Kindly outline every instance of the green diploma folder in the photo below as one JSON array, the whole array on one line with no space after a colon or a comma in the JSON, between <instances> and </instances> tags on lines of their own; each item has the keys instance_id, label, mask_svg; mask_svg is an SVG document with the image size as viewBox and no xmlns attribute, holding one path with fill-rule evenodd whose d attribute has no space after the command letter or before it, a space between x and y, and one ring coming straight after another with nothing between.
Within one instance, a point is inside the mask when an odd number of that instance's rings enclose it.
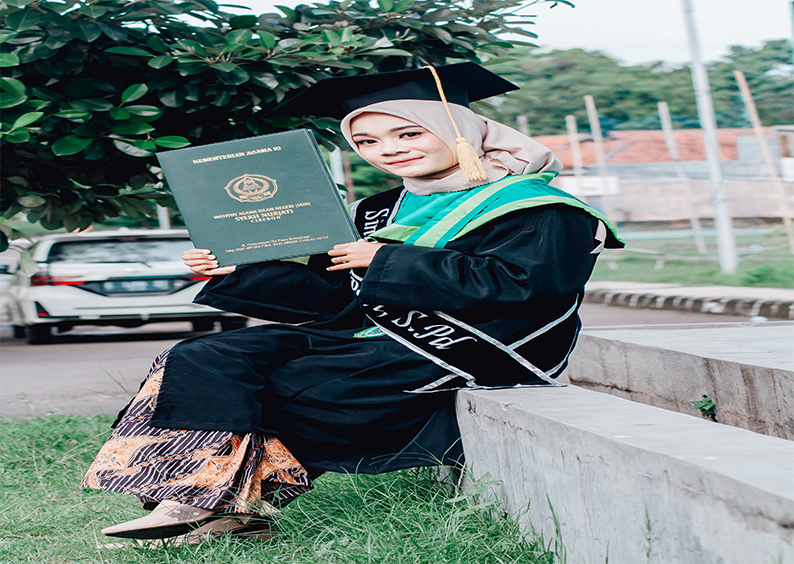
<instances>
[{"instance_id":1,"label":"green diploma folder","mask_svg":"<svg viewBox=\"0 0 794 564\"><path fill-rule=\"evenodd\" d=\"M353 242L359 237L311 132L304 129L158 153L157 157L196 248L209 248L217 258L220 267L324 253L337 244Z\"/></svg>"}]
</instances>

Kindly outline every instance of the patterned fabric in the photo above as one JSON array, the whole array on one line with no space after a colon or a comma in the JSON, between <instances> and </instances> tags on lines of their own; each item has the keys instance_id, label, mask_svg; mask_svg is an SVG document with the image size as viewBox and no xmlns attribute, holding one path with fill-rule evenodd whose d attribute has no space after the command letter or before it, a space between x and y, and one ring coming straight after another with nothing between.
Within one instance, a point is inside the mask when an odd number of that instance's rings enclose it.
<instances>
[{"instance_id":1,"label":"patterned fabric","mask_svg":"<svg viewBox=\"0 0 794 564\"><path fill-rule=\"evenodd\" d=\"M111 436L101 449L82 482L83 487L138 495L146 508L153 508L159 501L167 499L223 513L271 513L299 495L312 489L311 481L306 471L278 439L259 434L236 434L232 432L156 428L149 425L156 403L168 350L156 359L144 384L122 417Z\"/></svg>"}]
</instances>

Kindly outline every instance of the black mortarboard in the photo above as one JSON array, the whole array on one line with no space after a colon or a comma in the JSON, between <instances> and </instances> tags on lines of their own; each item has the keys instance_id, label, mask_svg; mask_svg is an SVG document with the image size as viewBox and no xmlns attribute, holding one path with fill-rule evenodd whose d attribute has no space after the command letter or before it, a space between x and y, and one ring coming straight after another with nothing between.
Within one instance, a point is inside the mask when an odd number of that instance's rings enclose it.
<instances>
[{"instance_id":1,"label":"black mortarboard","mask_svg":"<svg viewBox=\"0 0 794 564\"><path fill-rule=\"evenodd\" d=\"M332 117L340 119L356 109L378 102L401 99L442 100L430 69L422 68L413 70L333 78L321 80L276 110L279 115L301 116L308 115ZM518 89L514 84L472 62L435 67L448 101L468 107L471 102Z\"/></svg>"}]
</instances>

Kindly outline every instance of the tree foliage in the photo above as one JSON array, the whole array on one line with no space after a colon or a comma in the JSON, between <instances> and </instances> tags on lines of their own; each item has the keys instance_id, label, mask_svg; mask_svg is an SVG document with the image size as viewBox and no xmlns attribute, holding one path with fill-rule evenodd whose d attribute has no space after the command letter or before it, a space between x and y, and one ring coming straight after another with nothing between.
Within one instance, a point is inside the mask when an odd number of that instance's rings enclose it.
<instances>
[{"instance_id":1,"label":"tree foliage","mask_svg":"<svg viewBox=\"0 0 794 564\"><path fill-rule=\"evenodd\" d=\"M675 127L699 127L694 91L688 66L671 67L661 62L643 65L623 65L617 60L601 52L576 49L545 52L531 48L522 48L520 62L491 67L507 78L523 86L520 92L510 94L495 117L507 123L513 122L518 115L527 115L533 134L553 134L565 131L565 115L574 114L582 130L589 129L583 98L587 93L593 95L598 108L602 129L660 129L657 111L657 101L668 101ZM744 72L750 85L762 122L766 125L790 124L794 119L794 69L791 64L792 48L788 40L767 41L760 49L733 46L726 57L707 66L719 127L744 127L749 125L733 72L737 68Z\"/></svg>"},{"instance_id":2,"label":"tree foliage","mask_svg":"<svg viewBox=\"0 0 794 564\"><path fill-rule=\"evenodd\" d=\"M501 32L534 36L518 27L527 22L515 14L523 0L476 0L464 4L455 0L348 0L280 9L282 14L240 15L224 12L211 0L64 0L8 0L0 6L0 93L3 181L0 213L5 220L20 214L48 229L81 229L120 215L140 217L153 213L153 202L173 203L156 175L155 151L268 133L300 126L312 127L325 142L335 140L334 122L318 119L305 121L268 115L275 106L321 78L359 73L398 70L458 60L478 60L479 53L497 57L512 45L499 39ZM4 247L9 226L0 224Z\"/></svg>"}]
</instances>

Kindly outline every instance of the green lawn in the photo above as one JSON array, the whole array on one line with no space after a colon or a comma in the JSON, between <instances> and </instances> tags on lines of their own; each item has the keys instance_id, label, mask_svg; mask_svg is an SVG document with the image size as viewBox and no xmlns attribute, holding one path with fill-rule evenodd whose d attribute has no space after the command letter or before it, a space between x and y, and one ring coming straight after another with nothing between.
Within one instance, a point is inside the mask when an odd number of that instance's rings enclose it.
<instances>
[{"instance_id":1,"label":"green lawn","mask_svg":"<svg viewBox=\"0 0 794 564\"><path fill-rule=\"evenodd\" d=\"M278 518L277 535L267 542L226 537L197 546L107 549L100 546L112 540L100 534L100 528L145 514L134 497L80 489L77 484L107 434L110 418L54 416L31 420L13 419L0 425L0 562L41 564L72 563L241 564L285 562L307 564L364 563L380 564L463 563L551 563L561 561L554 553L554 543L521 536L515 523L496 509L496 504L483 493L483 484L458 495L440 486L432 469L409 470L378 476L327 474L316 481L316 489L289 505Z\"/></svg>"},{"instance_id":2,"label":"green lawn","mask_svg":"<svg viewBox=\"0 0 794 564\"><path fill-rule=\"evenodd\" d=\"M783 228L757 235L741 235L736 237L739 265L735 274L722 274L718 260L715 239L712 235L705 238L709 251L707 255L699 255L693 238L629 239L625 250L607 250L602 253L591 279L601 281L609 280L660 283L678 283L692 285L716 285L794 288L794 261Z\"/></svg>"}]
</instances>

